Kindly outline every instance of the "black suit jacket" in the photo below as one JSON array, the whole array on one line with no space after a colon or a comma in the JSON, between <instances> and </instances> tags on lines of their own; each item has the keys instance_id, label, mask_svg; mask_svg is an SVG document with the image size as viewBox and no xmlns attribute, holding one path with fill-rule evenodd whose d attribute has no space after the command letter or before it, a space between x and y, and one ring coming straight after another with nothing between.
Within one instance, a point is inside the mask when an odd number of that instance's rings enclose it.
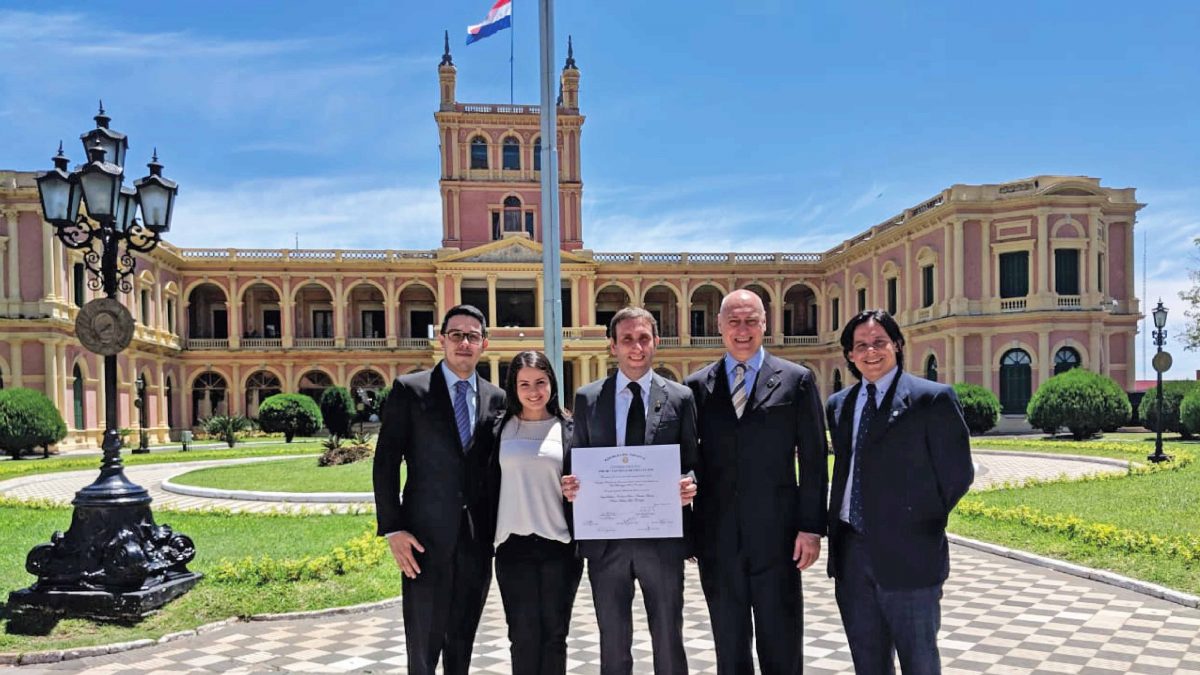
<instances>
[{"instance_id":1,"label":"black suit jacket","mask_svg":"<svg viewBox=\"0 0 1200 675\"><path fill-rule=\"evenodd\" d=\"M755 568L790 561L798 531L824 535L826 530L827 447L819 392L810 369L766 353L741 419L735 415L723 357L685 379L696 398L700 437L699 491L695 501L697 551L701 559L743 553Z\"/></svg>"},{"instance_id":2,"label":"black suit jacket","mask_svg":"<svg viewBox=\"0 0 1200 675\"><path fill-rule=\"evenodd\" d=\"M645 441L646 445L679 444L681 470L683 474L695 471L697 463L697 439L696 412L691 391L686 387L654 374L649 393ZM615 400L616 374L579 388L575 396L573 448L617 446ZM683 538L657 540L663 543L682 559L690 555L690 507L683 509L684 524ZM596 557L603 554L607 546L607 540L584 540L579 542L579 549L584 557ZM564 473L570 473L571 450L567 449L564 456ZM568 508L568 521L573 526L573 512Z\"/></svg>"},{"instance_id":3,"label":"black suit jacket","mask_svg":"<svg viewBox=\"0 0 1200 675\"><path fill-rule=\"evenodd\" d=\"M878 583L885 588L917 588L931 586L945 580L949 572L948 546L945 530L949 513L967 491L974 478L968 430L953 388L913 376L900 370L884 398L873 421L866 446L860 456L865 538ZM846 526L838 516L847 486L852 448L855 404L862 382L833 395L825 406L835 451L835 461L829 515L835 538ZM828 571L830 576L838 575L837 545L831 547Z\"/></svg>"},{"instance_id":4,"label":"black suit jacket","mask_svg":"<svg viewBox=\"0 0 1200 675\"><path fill-rule=\"evenodd\" d=\"M404 530L413 534L425 549L424 557L444 561L453 553L464 508L468 511L473 528L472 539L490 550L491 540L489 533L494 533L494 510L485 492L489 449L486 430L506 403L503 391L478 376L477 381L476 420L470 446L463 452L445 376L440 363L432 369L396 378L382 412L382 422L373 467L373 479L379 535ZM400 466L403 461L407 466L407 476L401 496Z\"/></svg>"}]
</instances>

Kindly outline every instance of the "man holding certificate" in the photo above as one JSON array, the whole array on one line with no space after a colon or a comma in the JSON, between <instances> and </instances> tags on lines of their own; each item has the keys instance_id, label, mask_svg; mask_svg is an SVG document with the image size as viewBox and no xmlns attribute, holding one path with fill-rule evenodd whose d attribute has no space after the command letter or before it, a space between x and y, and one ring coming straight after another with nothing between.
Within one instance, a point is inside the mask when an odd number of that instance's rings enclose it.
<instances>
[{"instance_id":1,"label":"man holding certificate","mask_svg":"<svg viewBox=\"0 0 1200 675\"><path fill-rule=\"evenodd\" d=\"M690 528L678 506L689 506L698 489L691 475L697 460L697 427L692 391L653 372L653 359L659 340L656 319L644 308L626 307L615 314L609 325L610 351L618 361L618 373L580 388L575 396L573 444L564 459L563 495L573 506L572 522L582 555L586 558L601 641L601 675L630 675L632 671L632 605L636 578L645 600L652 642L655 675L683 675L688 672L682 637L683 565L690 552L685 534ZM602 538L585 539L587 530ZM664 482L664 471L674 471Z\"/></svg>"}]
</instances>

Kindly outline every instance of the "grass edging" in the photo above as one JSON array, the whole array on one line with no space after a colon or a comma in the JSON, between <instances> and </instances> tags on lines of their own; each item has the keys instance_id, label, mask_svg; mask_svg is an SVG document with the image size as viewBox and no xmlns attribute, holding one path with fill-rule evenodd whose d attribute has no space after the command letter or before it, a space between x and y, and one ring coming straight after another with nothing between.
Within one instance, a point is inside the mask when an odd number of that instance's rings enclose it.
<instances>
[{"instance_id":1,"label":"grass edging","mask_svg":"<svg viewBox=\"0 0 1200 675\"><path fill-rule=\"evenodd\" d=\"M282 613L257 614L246 617L232 617L202 625L193 629L166 634L156 639L145 639L97 646L33 652L0 654L0 665L30 665L51 663L123 652L150 646L167 643L211 632L238 623L298 620L365 613L398 605L402 600L399 596L378 601L340 607Z\"/></svg>"},{"instance_id":2,"label":"grass edging","mask_svg":"<svg viewBox=\"0 0 1200 675\"><path fill-rule=\"evenodd\" d=\"M1160 585L1131 578L1112 572L1088 567L1024 551L977 540L950 533L947 533L948 540L954 544L1078 577L1103 583L1146 595L1191 608L1200 608L1200 597L1179 591Z\"/></svg>"}]
</instances>

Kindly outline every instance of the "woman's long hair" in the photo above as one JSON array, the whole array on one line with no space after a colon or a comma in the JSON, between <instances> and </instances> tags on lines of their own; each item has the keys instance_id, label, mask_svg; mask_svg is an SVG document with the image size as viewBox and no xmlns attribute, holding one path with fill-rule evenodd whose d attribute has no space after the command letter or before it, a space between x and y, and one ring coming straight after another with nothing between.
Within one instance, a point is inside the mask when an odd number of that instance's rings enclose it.
<instances>
[{"instance_id":1,"label":"woman's long hair","mask_svg":"<svg viewBox=\"0 0 1200 675\"><path fill-rule=\"evenodd\" d=\"M542 371L548 378L550 389L550 396L545 407L549 413L561 420L565 418L564 412L559 402L557 379L554 370L545 354L539 351L530 350L521 352L515 355L509 366L505 386L507 396L506 409L504 416L505 421L521 413L522 408L517 391L517 378L519 371L523 368L535 368Z\"/></svg>"}]
</instances>

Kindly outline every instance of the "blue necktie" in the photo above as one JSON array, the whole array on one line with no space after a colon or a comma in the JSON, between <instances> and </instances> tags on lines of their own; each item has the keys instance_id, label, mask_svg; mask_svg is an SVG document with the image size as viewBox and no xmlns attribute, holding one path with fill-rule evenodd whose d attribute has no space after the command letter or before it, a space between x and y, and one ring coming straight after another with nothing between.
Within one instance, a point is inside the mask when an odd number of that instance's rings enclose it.
<instances>
[{"instance_id":1,"label":"blue necktie","mask_svg":"<svg viewBox=\"0 0 1200 675\"><path fill-rule=\"evenodd\" d=\"M854 455L849 513L849 523L858 532L865 532L862 498L861 478L862 470L862 461L866 447L872 421L877 409L876 404L876 395L877 389L875 383L868 383L866 387L867 391L867 400L862 411L855 438Z\"/></svg>"},{"instance_id":2,"label":"blue necktie","mask_svg":"<svg viewBox=\"0 0 1200 675\"><path fill-rule=\"evenodd\" d=\"M460 380L455 383L455 395L453 403L454 413L463 451L466 452L471 437L472 427L467 399L470 388L469 382L465 380Z\"/></svg>"}]
</instances>

